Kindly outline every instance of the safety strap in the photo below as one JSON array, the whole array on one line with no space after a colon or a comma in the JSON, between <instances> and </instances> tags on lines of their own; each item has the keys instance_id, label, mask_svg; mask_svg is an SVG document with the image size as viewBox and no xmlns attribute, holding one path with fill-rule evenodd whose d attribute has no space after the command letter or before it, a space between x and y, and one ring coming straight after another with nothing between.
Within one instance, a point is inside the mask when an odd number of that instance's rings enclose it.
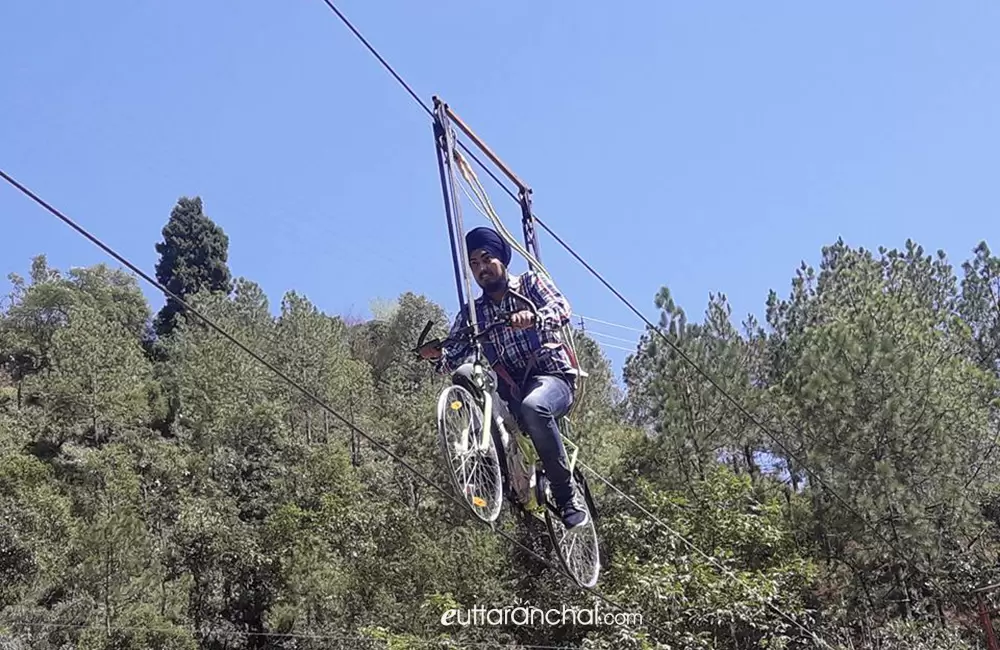
<instances>
[{"instance_id":1,"label":"safety strap","mask_svg":"<svg viewBox=\"0 0 1000 650\"><path fill-rule=\"evenodd\" d=\"M499 355L495 347L490 339L487 337L481 341L486 358L490 360L491 366L496 373L508 386L515 399L520 400L521 389L519 384L515 382L506 368L502 363ZM481 323L485 321L485 316L480 302L476 300L475 304L477 321Z\"/></svg>"}]
</instances>

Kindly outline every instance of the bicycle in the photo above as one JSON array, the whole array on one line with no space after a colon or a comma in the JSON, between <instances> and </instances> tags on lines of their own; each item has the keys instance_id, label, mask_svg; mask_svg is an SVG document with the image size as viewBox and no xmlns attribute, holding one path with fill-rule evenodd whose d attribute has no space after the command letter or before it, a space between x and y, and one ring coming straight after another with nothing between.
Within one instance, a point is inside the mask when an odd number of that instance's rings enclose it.
<instances>
[{"instance_id":1,"label":"bicycle","mask_svg":"<svg viewBox=\"0 0 1000 650\"><path fill-rule=\"evenodd\" d=\"M455 489L475 516L491 525L498 519L504 498L527 514L545 522L554 549L562 565L579 585L592 588L597 582L601 567L596 526L596 508L588 484L576 463L580 448L566 434L571 424L566 416L560 418L559 427L564 446L572 451L568 458L570 471L582 491L590 515L588 523L569 530L565 528L553 500L542 462L529 436L517 427L513 438L515 446L509 446L511 437L493 404L494 380L487 371L488 365L480 340L497 328L509 325L511 314L504 314L500 319L482 326L478 334L472 326L466 326L444 340L424 341L434 323L430 320L421 333L414 352L431 345L438 349L449 343L472 343L473 352L471 385L453 382L440 393L437 405L438 436L441 450ZM512 489L512 480L518 483L518 489Z\"/></svg>"}]
</instances>

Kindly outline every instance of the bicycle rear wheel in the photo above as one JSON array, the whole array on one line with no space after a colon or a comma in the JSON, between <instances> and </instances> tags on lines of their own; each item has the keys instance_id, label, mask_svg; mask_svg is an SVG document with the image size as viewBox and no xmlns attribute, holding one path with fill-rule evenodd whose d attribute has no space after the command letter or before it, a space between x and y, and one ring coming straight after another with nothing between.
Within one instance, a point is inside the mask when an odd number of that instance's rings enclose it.
<instances>
[{"instance_id":1,"label":"bicycle rear wheel","mask_svg":"<svg viewBox=\"0 0 1000 650\"><path fill-rule=\"evenodd\" d=\"M439 438L442 454L456 490L476 517L491 523L499 516L503 500L503 481L498 453L493 436L487 436L485 449L481 446L484 422L484 414L479 404L467 389L458 385L451 385L442 392L439 398L437 411Z\"/></svg>"},{"instance_id":2,"label":"bicycle rear wheel","mask_svg":"<svg viewBox=\"0 0 1000 650\"><path fill-rule=\"evenodd\" d=\"M583 502L589 513L589 520L587 524L568 529L564 525L559 515L555 512L550 487L547 479L543 479L545 483L544 488L545 518L554 549L562 565L578 584L584 587L593 587L597 583L601 568L599 547L595 517L596 513L587 483L579 469L574 469L574 477L584 496Z\"/></svg>"}]
</instances>

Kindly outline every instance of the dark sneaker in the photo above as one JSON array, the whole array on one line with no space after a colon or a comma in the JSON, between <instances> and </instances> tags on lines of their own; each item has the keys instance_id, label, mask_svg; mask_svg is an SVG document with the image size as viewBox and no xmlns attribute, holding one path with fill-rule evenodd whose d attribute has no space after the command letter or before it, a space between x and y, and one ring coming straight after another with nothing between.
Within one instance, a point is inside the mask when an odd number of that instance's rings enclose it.
<instances>
[{"instance_id":1,"label":"dark sneaker","mask_svg":"<svg viewBox=\"0 0 1000 650\"><path fill-rule=\"evenodd\" d=\"M590 520L589 512L582 498L578 495L574 495L571 499L560 508L560 513L564 526L569 529L588 524Z\"/></svg>"}]
</instances>

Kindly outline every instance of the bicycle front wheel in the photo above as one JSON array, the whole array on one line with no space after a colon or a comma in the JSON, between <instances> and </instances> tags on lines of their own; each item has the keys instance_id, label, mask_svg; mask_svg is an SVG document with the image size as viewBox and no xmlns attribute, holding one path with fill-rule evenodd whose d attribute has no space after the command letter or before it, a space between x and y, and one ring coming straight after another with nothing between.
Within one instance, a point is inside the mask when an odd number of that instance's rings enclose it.
<instances>
[{"instance_id":1,"label":"bicycle front wheel","mask_svg":"<svg viewBox=\"0 0 1000 650\"><path fill-rule=\"evenodd\" d=\"M476 517L491 523L499 516L503 499L503 482L499 458L493 436L489 435L483 441L484 419L482 408L467 389L458 385L451 385L442 392L438 401L438 419L439 439L445 462L457 492Z\"/></svg>"}]
</instances>

